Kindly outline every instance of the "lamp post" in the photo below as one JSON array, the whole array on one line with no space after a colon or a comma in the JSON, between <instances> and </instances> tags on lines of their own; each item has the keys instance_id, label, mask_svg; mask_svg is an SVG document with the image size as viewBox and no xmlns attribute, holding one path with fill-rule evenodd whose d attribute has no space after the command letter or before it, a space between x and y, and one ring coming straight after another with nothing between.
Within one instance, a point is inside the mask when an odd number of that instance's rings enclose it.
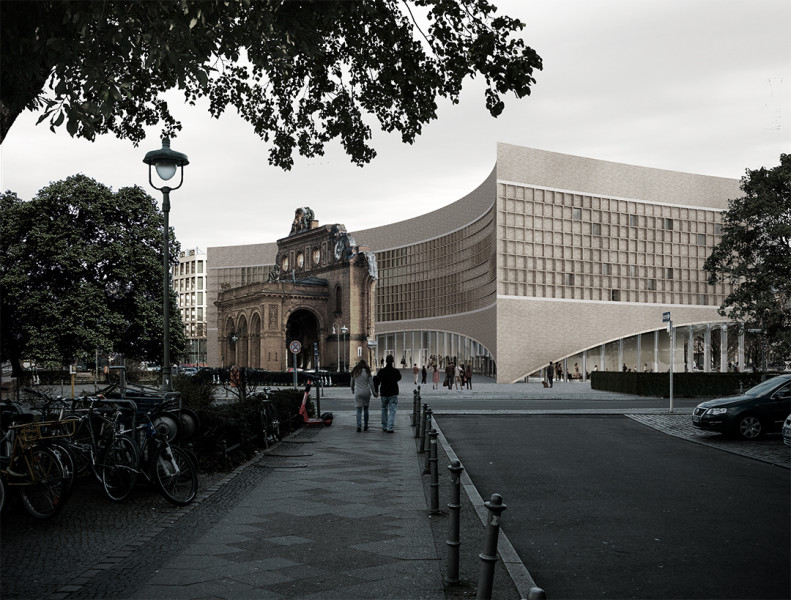
<instances>
[{"instance_id":1,"label":"lamp post","mask_svg":"<svg viewBox=\"0 0 791 600\"><path fill-rule=\"evenodd\" d=\"M169 137L163 137L161 149L148 152L142 161L149 166L149 182L153 188L161 191L163 195L163 204L162 208L164 217L163 248L163 341L162 390L167 391L172 391L170 352L169 319L170 299L170 281L169 230L170 192L181 187L183 183L183 167L189 164L188 158L185 154L171 150ZM169 181L180 167L181 175L179 184L173 188L167 185L159 187L153 184L152 173L152 165L156 170L158 177L165 182Z\"/></svg>"},{"instance_id":2,"label":"lamp post","mask_svg":"<svg viewBox=\"0 0 791 600\"><path fill-rule=\"evenodd\" d=\"M336 370L339 374L340 370L340 338L336 331L337 324L335 321L332 325L332 334L336 336Z\"/></svg>"},{"instance_id":3,"label":"lamp post","mask_svg":"<svg viewBox=\"0 0 791 600\"><path fill-rule=\"evenodd\" d=\"M340 330L341 332L344 337L344 347L343 351L344 361L344 370L348 370L348 366L346 360L347 345L346 340L346 334L348 333L349 329L344 325L343 325Z\"/></svg>"}]
</instances>

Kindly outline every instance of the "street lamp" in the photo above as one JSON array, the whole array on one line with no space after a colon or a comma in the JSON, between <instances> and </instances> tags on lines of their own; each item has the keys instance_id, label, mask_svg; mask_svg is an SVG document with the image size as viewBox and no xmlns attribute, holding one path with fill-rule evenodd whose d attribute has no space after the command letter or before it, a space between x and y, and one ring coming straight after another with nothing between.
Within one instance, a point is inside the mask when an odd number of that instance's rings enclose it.
<instances>
[{"instance_id":1,"label":"street lamp","mask_svg":"<svg viewBox=\"0 0 791 600\"><path fill-rule=\"evenodd\" d=\"M344 360L344 370L348 370L346 359L347 346L346 341L346 334L348 333L349 329L344 325L343 325L340 330L342 334L344 337L344 348L343 352Z\"/></svg>"},{"instance_id":2,"label":"street lamp","mask_svg":"<svg viewBox=\"0 0 791 600\"><path fill-rule=\"evenodd\" d=\"M340 338L336 332L336 328L337 324L335 321L332 325L332 334L336 336L336 369L339 374L340 371Z\"/></svg>"},{"instance_id":3,"label":"street lamp","mask_svg":"<svg viewBox=\"0 0 791 600\"><path fill-rule=\"evenodd\" d=\"M169 193L173 190L180 188L183 183L183 167L189 164L188 158L185 154L171 150L169 137L163 137L161 149L148 152L145 156L143 162L149 166L149 182L153 188L161 191L163 195L163 204L162 208L164 217L163 252L163 340L162 390L167 391L172 391L169 326L170 289L169 224L169 216L170 206ZM166 185L158 187L153 183L151 166L156 169L159 178L164 181L169 181L176 173L177 169L181 166L180 181L178 186L172 187Z\"/></svg>"}]
</instances>

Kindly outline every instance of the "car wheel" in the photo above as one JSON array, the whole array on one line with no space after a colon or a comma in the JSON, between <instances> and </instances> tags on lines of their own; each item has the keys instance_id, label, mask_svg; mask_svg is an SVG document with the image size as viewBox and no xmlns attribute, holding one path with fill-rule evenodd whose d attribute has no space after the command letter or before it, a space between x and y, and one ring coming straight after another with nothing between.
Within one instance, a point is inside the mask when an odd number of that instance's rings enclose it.
<instances>
[{"instance_id":1,"label":"car wheel","mask_svg":"<svg viewBox=\"0 0 791 600\"><path fill-rule=\"evenodd\" d=\"M738 433L741 438L751 440L757 439L762 433L762 425L760 419L753 415L747 415L739 420L738 425Z\"/></svg>"}]
</instances>

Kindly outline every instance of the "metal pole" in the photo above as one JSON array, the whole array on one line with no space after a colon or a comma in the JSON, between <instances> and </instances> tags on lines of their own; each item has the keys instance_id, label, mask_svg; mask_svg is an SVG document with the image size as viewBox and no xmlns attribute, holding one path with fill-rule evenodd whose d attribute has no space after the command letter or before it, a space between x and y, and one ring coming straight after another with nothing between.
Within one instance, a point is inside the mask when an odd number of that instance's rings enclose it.
<instances>
[{"instance_id":1,"label":"metal pole","mask_svg":"<svg viewBox=\"0 0 791 600\"><path fill-rule=\"evenodd\" d=\"M445 582L449 584L460 584L459 569L460 545L460 481L463 468L458 460L454 460L448 467L451 473L451 495L448 507L450 512L448 540L446 542L448 546L448 560L447 571Z\"/></svg>"},{"instance_id":2,"label":"metal pole","mask_svg":"<svg viewBox=\"0 0 791 600\"><path fill-rule=\"evenodd\" d=\"M428 404L424 402L423 407L423 412L420 420L419 425L416 429L416 437L419 437L420 440L418 453L421 454L425 452L425 436L426 414L428 410Z\"/></svg>"},{"instance_id":3,"label":"metal pole","mask_svg":"<svg viewBox=\"0 0 791 600\"><path fill-rule=\"evenodd\" d=\"M162 187L163 199L164 230L163 235L163 342L162 389L167 392L172 391L170 352L169 319L169 302L170 298L169 293L170 289L169 280L169 222L170 202L169 197L170 187Z\"/></svg>"},{"instance_id":4,"label":"metal pole","mask_svg":"<svg viewBox=\"0 0 791 600\"><path fill-rule=\"evenodd\" d=\"M424 447L426 456L423 474L430 474L430 435L432 428L432 416L433 412L431 408L429 407L426 412L426 421L425 428Z\"/></svg>"},{"instance_id":5,"label":"metal pole","mask_svg":"<svg viewBox=\"0 0 791 600\"><path fill-rule=\"evenodd\" d=\"M439 493L438 470L438 455L437 440L438 434L435 428L430 431L430 469L431 479L429 483L431 504L430 514L435 515L442 514L439 505Z\"/></svg>"},{"instance_id":6,"label":"metal pole","mask_svg":"<svg viewBox=\"0 0 791 600\"><path fill-rule=\"evenodd\" d=\"M674 366L675 344L675 330L673 326L672 319L668 324L670 334L669 338L670 348L670 360L669 383L669 412L673 414L673 380Z\"/></svg>"},{"instance_id":7,"label":"metal pole","mask_svg":"<svg viewBox=\"0 0 791 600\"><path fill-rule=\"evenodd\" d=\"M489 511L489 517L487 527L483 552L478 557L482 560L481 565L476 598L479 600L490 600L492 596L493 581L495 565L497 561L497 550L500 522L500 515L508 507L502 502L502 497L498 494L493 494L490 501L485 502L485 506Z\"/></svg>"}]
</instances>

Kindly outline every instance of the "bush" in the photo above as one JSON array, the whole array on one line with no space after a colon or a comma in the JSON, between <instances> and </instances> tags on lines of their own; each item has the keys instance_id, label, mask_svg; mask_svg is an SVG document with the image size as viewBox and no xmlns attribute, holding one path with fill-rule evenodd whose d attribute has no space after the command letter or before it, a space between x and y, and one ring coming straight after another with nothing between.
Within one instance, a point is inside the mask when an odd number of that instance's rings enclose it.
<instances>
[{"instance_id":1,"label":"bush","mask_svg":"<svg viewBox=\"0 0 791 600\"><path fill-rule=\"evenodd\" d=\"M270 441L271 432L265 431L262 410L270 420L278 420L280 436L284 436L300 426L302 421L299 412L303 393L298 390L278 390L270 393L268 398L262 393L252 394L242 399L234 398L227 402L217 402L212 396L216 388L207 380L196 377L179 377L174 382L176 389L182 393L182 406L194 410L198 415L201 425L199 433L193 441L193 449L198 456L201 469L211 471L231 469L249 459L260 449L266 448Z\"/></svg>"}]
</instances>

